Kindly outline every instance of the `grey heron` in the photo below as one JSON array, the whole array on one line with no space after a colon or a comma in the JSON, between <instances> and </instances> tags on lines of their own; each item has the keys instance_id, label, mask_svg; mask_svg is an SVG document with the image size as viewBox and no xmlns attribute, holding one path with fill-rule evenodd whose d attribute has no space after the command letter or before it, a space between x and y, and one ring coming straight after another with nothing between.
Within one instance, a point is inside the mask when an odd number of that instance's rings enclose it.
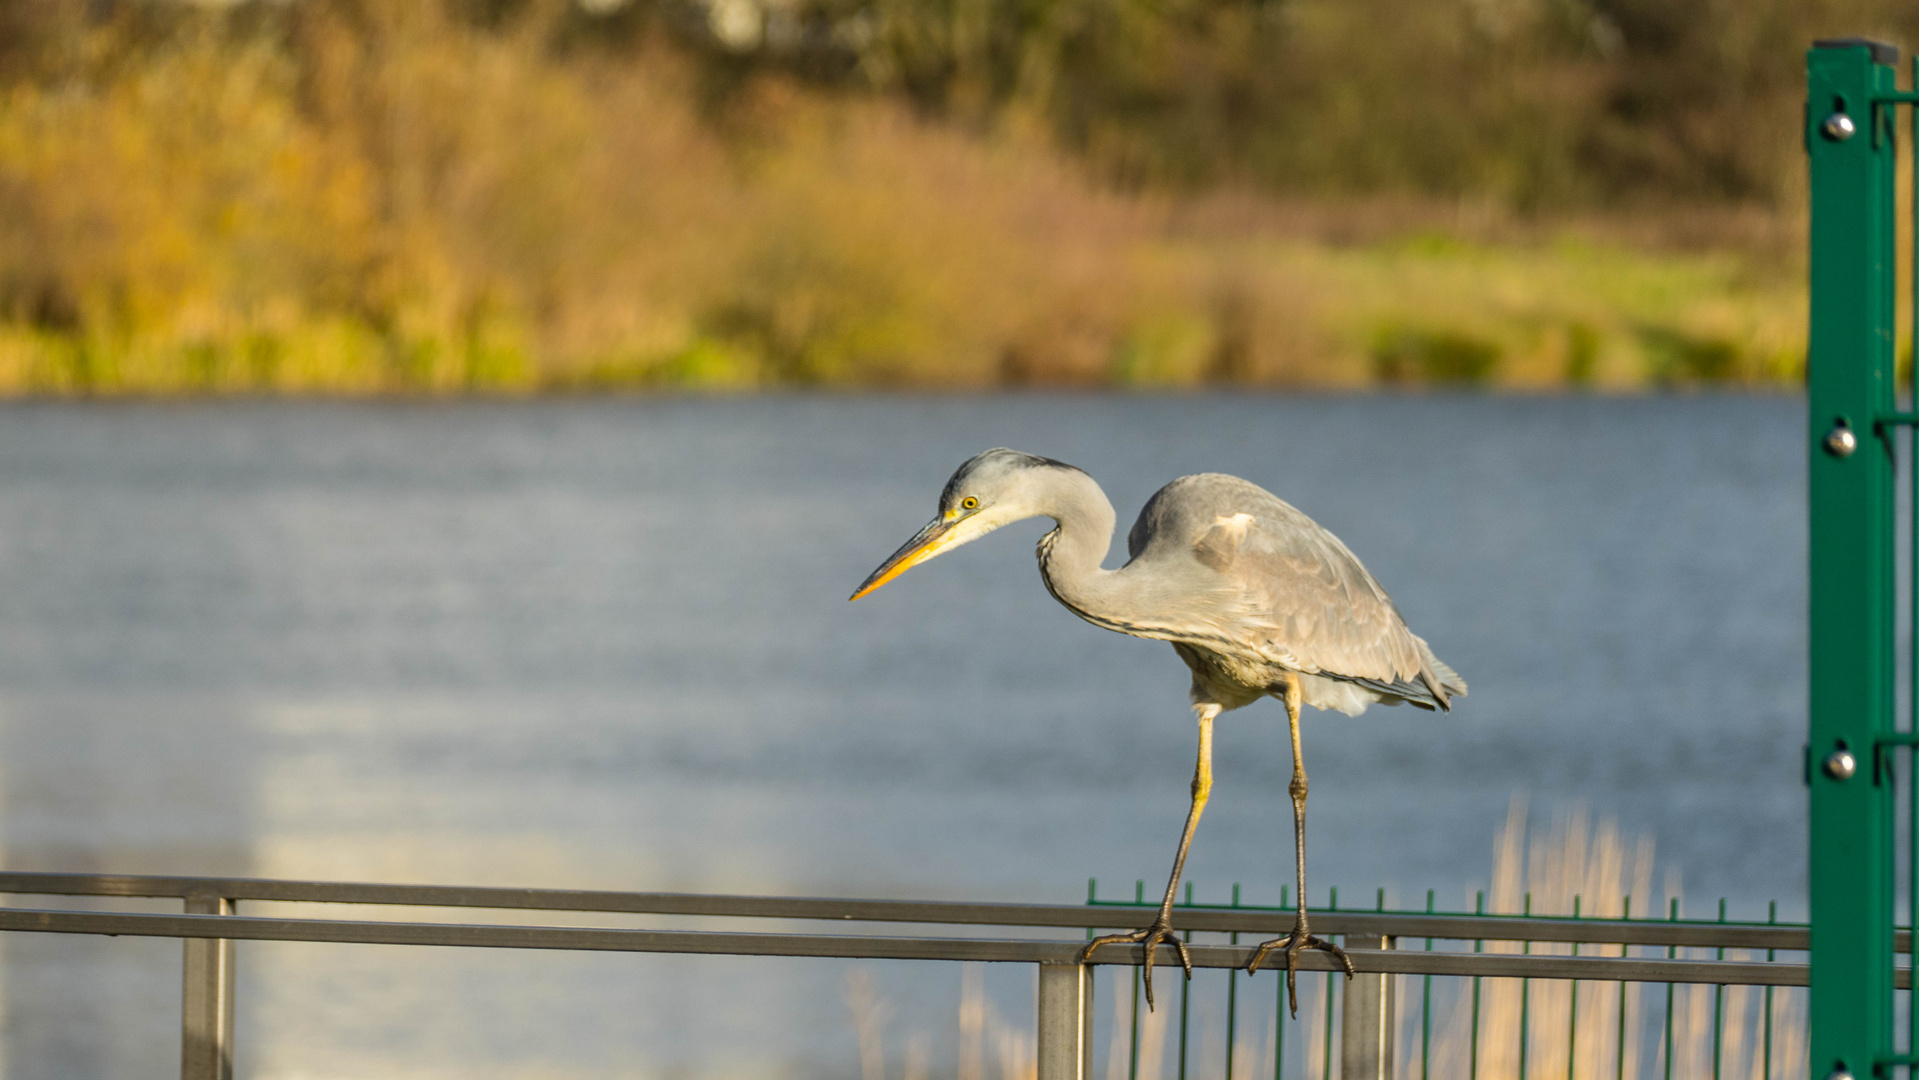
<instances>
[{"instance_id":1,"label":"grey heron","mask_svg":"<svg viewBox=\"0 0 1919 1080\"><path fill-rule=\"evenodd\" d=\"M1189 979L1192 966L1184 943L1172 933L1172 910L1187 853L1212 788L1212 724L1219 715L1271 695L1284 703L1289 721L1298 903L1293 931L1257 947L1246 968L1253 973L1273 950L1284 951L1287 989L1296 1016L1295 971L1301 950L1329 951L1353 974L1345 950L1308 932L1304 811L1308 792L1299 727L1301 704L1357 716L1373 702L1445 711L1468 687L1407 625L1386 592L1343 543L1300 511L1253 483L1223 474L1189 475L1166 484L1145 504L1127 537L1128 561L1117 570L1102 569L1118 519L1108 498L1086 472L1054 460L998 447L961 464L940 494L937 515L868 577L850 598L857 601L912 567L1019 520L1048 516L1057 525L1038 542L1037 556L1044 585L1062 605L1089 623L1129 635L1168 641L1192 672L1190 699L1198 721L1198 751L1190 805L1165 893L1153 922L1138 931L1101 936L1086 945L1082 958L1111 943L1143 944L1146 994L1151 1007L1153 955L1162 942L1173 946Z\"/></svg>"}]
</instances>

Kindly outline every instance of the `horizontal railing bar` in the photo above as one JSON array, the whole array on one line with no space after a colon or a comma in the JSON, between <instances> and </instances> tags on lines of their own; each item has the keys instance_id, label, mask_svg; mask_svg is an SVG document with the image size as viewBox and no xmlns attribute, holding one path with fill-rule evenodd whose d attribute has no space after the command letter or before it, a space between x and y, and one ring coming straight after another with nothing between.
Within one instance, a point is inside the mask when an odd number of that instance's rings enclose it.
<instances>
[{"instance_id":1,"label":"horizontal railing bar","mask_svg":"<svg viewBox=\"0 0 1919 1080\"><path fill-rule=\"evenodd\" d=\"M234 916L0 909L0 930L117 936L688 954L1045 963L1075 963L1086 944L1082 941L1055 941L854 936L328 920ZM1808 967L1799 964L1353 949L1348 951L1358 971L1384 973L1751 985L1806 985ZM1254 953L1251 946L1193 945L1188 949L1195 968L1242 968ZM1096 964L1137 965L1142 957L1139 945L1105 947L1093 958ZM1314 951L1299 956L1303 970L1336 971L1334 958ZM1177 966L1177 953L1169 946L1160 946L1159 964Z\"/></svg>"},{"instance_id":2,"label":"horizontal railing bar","mask_svg":"<svg viewBox=\"0 0 1919 1080\"><path fill-rule=\"evenodd\" d=\"M1808 931L1803 927L1751 924L1554 918L1484 915L1430 915L1415 913L1328 911L1311 908L1313 928L1339 934L1376 934L1394 937L1430 937L1444 940L1525 941L1754 949L1805 950L1809 945ZM1266 911L1255 921L1244 910L1176 908L1174 922L1178 928L1200 930L1254 930L1281 933L1291 930L1295 916L1289 911ZM1898 933L1898 950L1910 951L1910 935L1903 930ZM1215 921L1198 916L1226 916Z\"/></svg>"},{"instance_id":3,"label":"horizontal railing bar","mask_svg":"<svg viewBox=\"0 0 1919 1080\"><path fill-rule=\"evenodd\" d=\"M214 895L239 900L670 915L966 925L1101 928L1131 925L1120 913L1137 910L1128 905L1031 905L928 901L905 901L324 882L239 878L0 872L0 893L145 898ZM1464 940L1501 940L1787 950L1806 950L1809 936L1804 926L1328 911L1313 911L1314 926L1328 932ZM1291 929L1294 917L1289 909L1179 907L1174 921L1182 930L1282 934ZM1910 934L1900 930L1898 949L1909 952Z\"/></svg>"}]
</instances>

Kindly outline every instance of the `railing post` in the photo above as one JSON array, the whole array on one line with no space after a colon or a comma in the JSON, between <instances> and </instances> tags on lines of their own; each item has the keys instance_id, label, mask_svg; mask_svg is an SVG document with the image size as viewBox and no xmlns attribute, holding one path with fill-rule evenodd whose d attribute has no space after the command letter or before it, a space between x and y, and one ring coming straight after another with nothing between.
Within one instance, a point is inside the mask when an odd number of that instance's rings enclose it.
<instances>
[{"instance_id":1,"label":"railing post","mask_svg":"<svg viewBox=\"0 0 1919 1080\"><path fill-rule=\"evenodd\" d=\"M1089 964L1067 963L1039 963L1037 1002L1037 1080L1085 1080L1090 1059L1092 978L1093 969Z\"/></svg>"},{"instance_id":2,"label":"railing post","mask_svg":"<svg viewBox=\"0 0 1919 1080\"><path fill-rule=\"evenodd\" d=\"M1341 1063L1340 1080L1394 1080L1394 975L1367 972L1345 980L1340 1042ZM1379 935L1349 934L1345 936L1346 948L1383 950L1394 947L1394 939Z\"/></svg>"},{"instance_id":3,"label":"railing post","mask_svg":"<svg viewBox=\"0 0 1919 1080\"><path fill-rule=\"evenodd\" d=\"M224 939L188 939L183 943L183 1017L181 1058L182 1080L231 1080L234 990L233 941ZM201 894L185 897L186 914L231 915L234 909L231 899Z\"/></svg>"},{"instance_id":4,"label":"railing post","mask_svg":"<svg viewBox=\"0 0 1919 1080\"><path fill-rule=\"evenodd\" d=\"M1807 56L1808 96L1803 135L1810 159L1809 490L1809 743L1810 1075L1869 1077L1892 1048L1893 984L1893 868L1890 779L1880 768L1879 739L1893 730L1894 512L1891 435L1882 420L1894 405L1894 137L1889 112L1874 100L1896 90L1893 47L1855 40L1817 42Z\"/></svg>"}]
</instances>

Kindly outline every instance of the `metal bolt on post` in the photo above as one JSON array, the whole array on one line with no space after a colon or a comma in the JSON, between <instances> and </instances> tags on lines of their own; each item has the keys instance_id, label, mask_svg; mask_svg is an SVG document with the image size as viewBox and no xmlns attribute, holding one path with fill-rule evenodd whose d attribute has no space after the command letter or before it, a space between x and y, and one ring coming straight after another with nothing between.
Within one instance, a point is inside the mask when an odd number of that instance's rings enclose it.
<instances>
[{"instance_id":1,"label":"metal bolt on post","mask_svg":"<svg viewBox=\"0 0 1919 1080\"><path fill-rule=\"evenodd\" d=\"M1850 751L1842 747L1828 754L1822 764L1822 771L1830 778L1837 781L1847 781L1856 773L1857 763Z\"/></svg>"}]
</instances>

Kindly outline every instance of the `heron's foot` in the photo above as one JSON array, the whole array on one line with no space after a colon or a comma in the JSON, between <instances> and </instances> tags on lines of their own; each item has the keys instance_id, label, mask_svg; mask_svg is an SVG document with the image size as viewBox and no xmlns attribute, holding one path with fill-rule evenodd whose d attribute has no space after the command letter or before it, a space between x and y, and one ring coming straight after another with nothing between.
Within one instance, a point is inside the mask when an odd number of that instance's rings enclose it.
<instances>
[{"instance_id":1,"label":"heron's foot","mask_svg":"<svg viewBox=\"0 0 1919 1080\"><path fill-rule=\"evenodd\" d=\"M1328 940L1306 933L1303 927L1297 927L1293 932L1283 937L1267 941L1258 946L1248 964L1246 969L1249 974L1255 973L1270 953L1282 950L1285 956L1286 987L1292 1015L1297 1018L1296 974L1298 953L1309 949L1329 952L1338 959L1350 980L1356 973L1353 963L1344 949Z\"/></svg>"},{"instance_id":2,"label":"heron's foot","mask_svg":"<svg viewBox=\"0 0 1919 1080\"><path fill-rule=\"evenodd\" d=\"M1162 943L1170 944L1175 948L1187 979L1192 977L1192 965L1186 943L1175 936L1168 915L1162 913L1147 927L1137 931L1104 935L1091 940L1081 952L1079 958L1082 963L1087 962L1098 947L1110 944L1141 944L1144 949L1144 977L1145 994L1150 1011L1154 1004L1152 974L1157 947Z\"/></svg>"}]
</instances>

